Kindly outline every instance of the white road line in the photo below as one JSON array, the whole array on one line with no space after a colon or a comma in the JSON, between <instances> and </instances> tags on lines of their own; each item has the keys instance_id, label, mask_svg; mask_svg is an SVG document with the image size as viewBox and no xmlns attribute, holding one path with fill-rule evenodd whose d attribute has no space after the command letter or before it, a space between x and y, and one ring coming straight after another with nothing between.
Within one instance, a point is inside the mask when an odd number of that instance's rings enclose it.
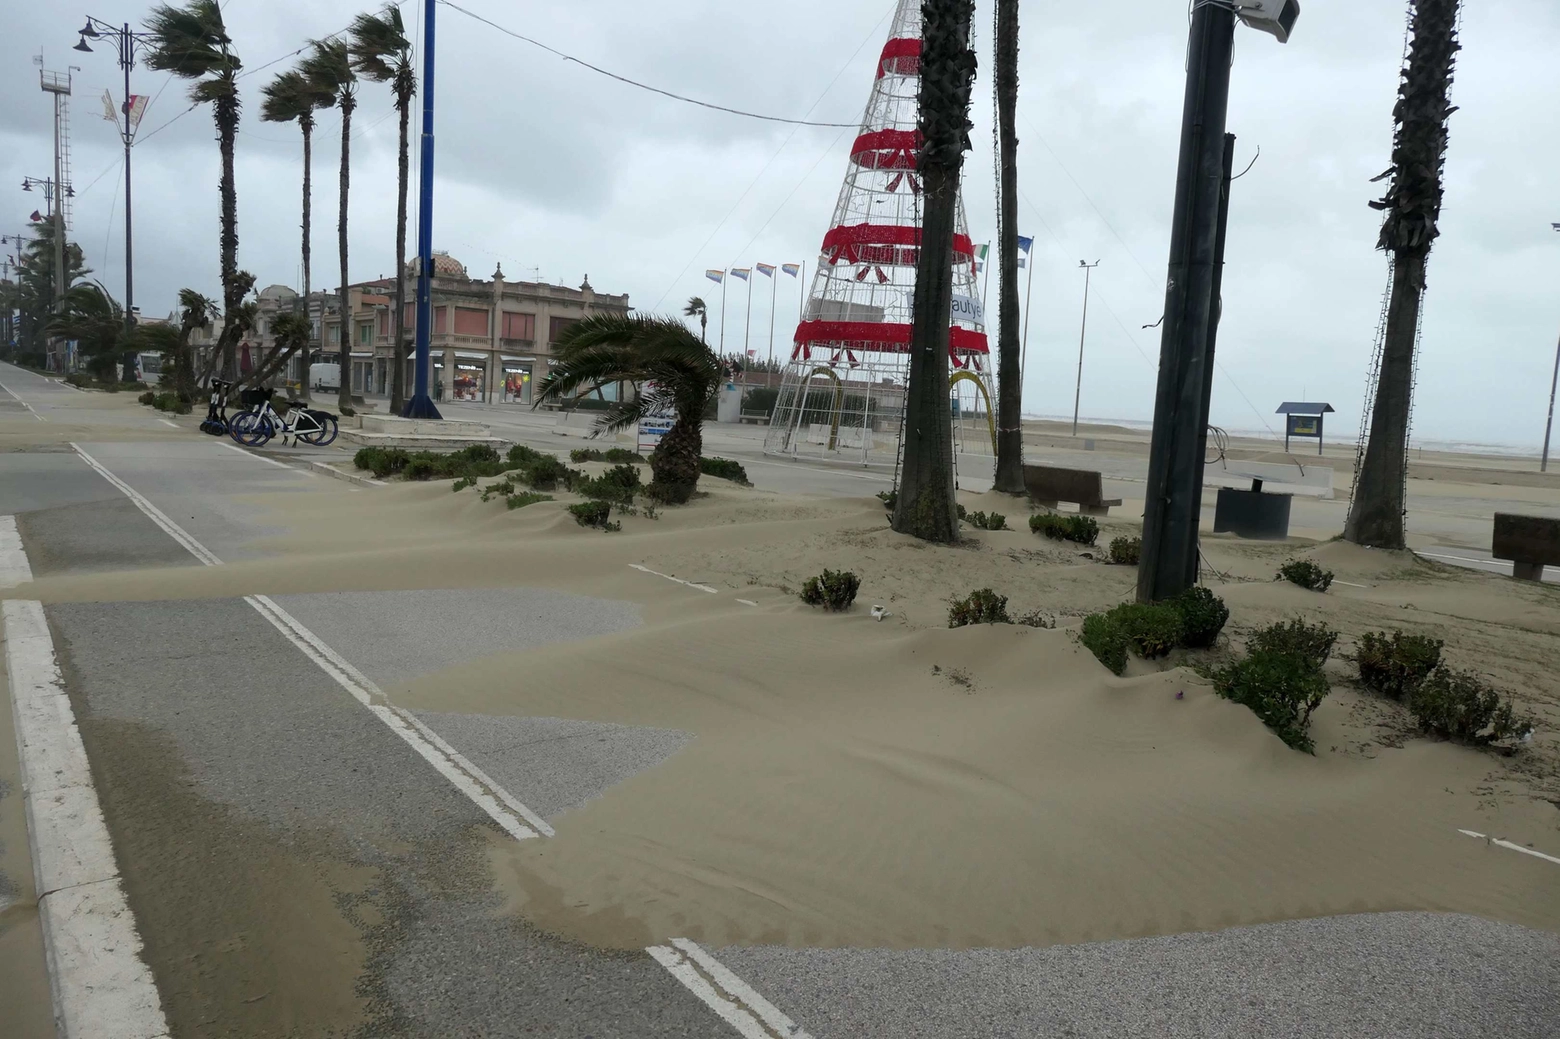
<instances>
[{"instance_id":1,"label":"white road line","mask_svg":"<svg viewBox=\"0 0 1560 1039\"><path fill-rule=\"evenodd\" d=\"M172 428L176 429L181 428L174 422L167 419L159 418L158 421Z\"/></svg>"},{"instance_id":2,"label":"white road line","mask_svg":"<svg viewBox=\"0 0 1560 1039\"><path fill-rule=\"evenodd\" d=\"M656 576L699 590L712 594L718 594L718 590L710 586L699 584L655 571L639 564L627 564L632 568L651 575Z\"/></svg>"},{"instance_id":3,"label":"white road line","mask_svg":"<svg viewBox=\"0 0 1560 1039\"><path fill-rule=\"evenodd\" d=\"M261 461L273 466L293 471L294 467L280 461L256 454L236 444L221 440L217 442L222 446L233 450L248 457Z\"/></svg>"},{"instance_id":4,"label":"white road line","mask_svg":"<svg viewBox=\"0 0 1560 1039\"><path fill-rule=\"evenodd\" d=\"M646 951L680 982L746 1039L813 1039L810 1035L722 964L689 939L674 939L670 946L651 946Z\"/></svg>"},{"instance_id":5,"label":"white road line","mask_svg":"<svg viewBox=\"0 0 1560 1039\"><path fill-rule=\"evenodd\" d=\"M539 817L442 740L430 741L431 730L410 718L409 714L387 704L382 690L311 631L265 595L246 596L243 600L263 616L320 668L406 742L499 825L518 840L543 835L552 836L554 831ZM146 499L76 445L71 444L81 457L129 498L149 518L206 566L220 566L221 561Z\"/></svg>"},{"instance_id":6,"label":"white road line","mask_svg":"<svg viewBox=\"0 0 1560 1039\"><path fill-rule=\"evenodd\" d=\"M0 605L4 624L6 660L41 923L57 1031L63 1039L154 1039L166 1036L168 1027L153 978L141 955L142 944L126 898L80 736L57 663L41 602L9 599Z\"/></svg>"},{"instance_id":7,"label":"white road line","mask_svg":"<svg viewBox=\"0 0 1560 1039\"><path fill-rule=\"evenodd\" d=\"M740 598L736 600L739 604L746 605L752 607L756 607L760 604L754 601Z\"/></svg>"},{"instance_id":8,"label":"white road line","mask_svg":"<svg viewBox=\"0 0 1560 1039\"><path fill-rule=\"evenodd\" d=\"M1421 551L1417 551L1417 554L1424 557L1455 562L1468 563L1493 569L1502 572L1508 572L1511 568L1511 563L1494 560Z\"/></svg>"},{"instance_id":9,"label":"white road line","mask_svg":"<svg viewBox=\"0 0 1560 1039\"><path fill-rule=\"evenodd\" d=\"M1490 837L1484 834L1472 830L1459 829L1459 832L1467 836L1484 840L1488 843L1502 847L1560 865L1560 857L1551 856L1504 839Z\"/></svg>"},{"instance_id":10,"label":"white road line","mask_svg":"<svg viewBox=\"0 0 1560 1039\"><path fill-rule=\"evenodd\" d=\"M0 515L0 589L14 587L32 581L33 577L27 558L23 549L17 525L13 515Z\"/></svg>"},{"instance_id":11,"label":"white road line","mask_svg":"<svg viewBox=\"0 0 1560 1039\"><path fill-rule=\"evenodd\" d=\"M32 406L25 401L11 389L0 382L0 389L4 389L7 393L29 412L37 421L45 421L42 415L33 409Z\"/></svg>"}]
</instances>

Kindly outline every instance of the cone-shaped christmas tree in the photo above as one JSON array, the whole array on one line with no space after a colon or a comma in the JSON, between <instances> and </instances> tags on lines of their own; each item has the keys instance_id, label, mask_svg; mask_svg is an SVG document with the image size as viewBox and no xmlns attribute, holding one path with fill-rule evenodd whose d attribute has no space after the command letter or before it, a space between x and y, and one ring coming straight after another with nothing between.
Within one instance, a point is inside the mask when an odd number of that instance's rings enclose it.
<instances>
[{"instance_id":1,"label":"cone-shaped christmas tree","mask_svg":"<svg viewBox=\"0 0 1560 1039\"><path fill-rule=\"evenodd\" d=\"M921 0L899 0L889 39L880 58L860 132L855 141L833 218L823 239L817 269L771 419L765 447L769 453L847 458L892 464L897 457L908 364L912 304L922 223L921 186L917 172L921 37ZM953 307L949 354L953 372L951 417L958 451L990 457L995 452L989 353L975 275L975 255L961 199L954 242Z\"/></svg>"}]
</instances>

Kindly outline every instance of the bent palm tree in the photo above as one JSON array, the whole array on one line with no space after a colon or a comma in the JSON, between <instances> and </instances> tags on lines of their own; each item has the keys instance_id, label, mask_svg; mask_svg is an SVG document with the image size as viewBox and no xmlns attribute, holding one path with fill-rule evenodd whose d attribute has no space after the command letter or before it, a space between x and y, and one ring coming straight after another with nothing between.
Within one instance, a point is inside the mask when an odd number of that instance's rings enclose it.
<instances>
[{"instance_id":1,"label":"bent palm tree","mask_svg":"<svg viewBox=\"0 0 1560 1039\"><path fill-rule=\"evenodd\" d=\"M72 286L65 294L58 312L52 315L45 329L48 334L76 341L79 352L88 359L88 369L105 376L116 363L116 355L133 351L133 344L125 333L122 307L99 282L89 281Z\"/></svg>"},{"instance_id":2,"label":"bent palm tree","mask_svg":"<svg viewBox=\"0 0 1560 1039\"><path fill-rule=\"evenodd\" d=\"M340 108L342 117L339 174L338 246L340 267L339 380L338 406L342 414L351 414L351 350L352 315L349 306L348 273L348 206L350 182L350 148L351 116L356 104L356 77L352 68L346 43L338 38L313 42L313 50L300 64L300 69L316 88L334 97L334 105Z\"/></svg>"},{"instance_id":3,"label":"bent palm tree","mask_svg":"<svg viewBox=\"0 0 1560 1039\"><path fill-rule=\"evenodd\" d=\"M1000 179L998 256L999 264L999 370L997 451L994 488L1002 493L1021 494L1025 491L1022 460L1022 378L1019 327L1016 154L1017 144L1015 116L1018 87L1018 0L997 0L995 7L995 89L999 138L999 167Z\"/></svg>"},{"instance_id":4,"label":"bent palm tree","mask_svg":"<svg viewBox=\"0 0 1560 1039\"><path fill-rule=\"evenodd\" d=\"M707 343L707 326L708 320L707 305L701 297L695 296L690 298L683 312L685 316L698 317L700 324L700 341Z\"/></svg>"},{"instance_id":5,"label":"bent palm tree","mask_svg":"<svg viewBox=\"0 0 1560 1039\"><path fill-rule=\"evenodd\" d=\"M1345 540L1371 547L1398 549L1405 547L1406 454L1413 385L1414 358L1428 256L1439 231L1449 116L1456 110L1448 101L1458 44L1457 23L1461 0L1415 0L1411 16L1412 45L1395 110L1397 122L1391 168L1378 179L1392 178L1385 198L1369 204L1386 213L1377 247L1393 254L1392 286L1367 448L1356 478L1356 488L1345 530Z\"/></svg>"},{"instance_id":6,"label":"bent palm tree","mask_svg":"<svg viewBox=\"0 0 1560 1039\"><path fill-rule=\"evenodd\" d=\"M569 326L556 343L557 362L539 388L534 405L586 394L600 384L625 381L636 383L641 389L635 400L616 403L599 422L595 433L613 432L639 422L640 417L672 411L676 420L649 458L653 479L648 493L660 500L678 504L688 502L699 480L703 414L718 392L721 366L712 351L678 319L633 315L595 315Z\"/></svg>"},{"instance_id":7,"label":"bent palm tree","mask_svg":"<svg viewBox=\"0 0 1560 1039\"><path fill-rule=\"evenodd\" d=\"M350 28L353 68L366 80L391 83L399 121L398 181L395 263L396 279L393 321L393 368L391 380L391 414L399 415L403 409L405 394L405 294L407 202L409 177L409 112L417 88L410 43L406 37L399 7L388 3L380 15L360 14Z\"/></svg>"},{"instance_id":8,"label":"bent palm tree","mask_svg":"<svg viewBox=\"0 0 1560 1039\"><path fill-rule=\"evenodd\" d=\"M924 215L914 291L909 370L903 426L903 462L892 525L895 531L933 542L953 542L957 537L950 400L949 363L953 247L963 156L970 146L968 109L977 60L969 46L974 0L924 0L919 127L924 143L917 163L923 181Z\"/></svg>"},{"instance_id":9,"label":"bent palm tree","mask_svg":"<svg viewBox=\"0 0 1560 1039\"><path fill-rule=\"evenodd\" d=\"M302 298L305 315L310 307L311 285L312 136L315 110L330 104L333 99L330 94L323 92L300 70L292 69L280 73L263 89L262 120L281 123L297 121L302 134L303 152L301 240L303 289ZM309 381L306 370L302 383L304 395L309 392Z\"/></svg>"},{"instance_id":10,"label":"bent palm tree","mask_svg":"<svg viewBox=\"0 0 1560 1039\"><path fill-rule=\"evenodd\" d=\"M231 45L218 0L191 0L183 7L163 5L154 8L145 25L153 38L147 61L150 68L194 81L189 94L194 103L212 102L222 162L220 186L220 268L226 310L232 311L242 303L237 264L236 191L234 177L234 148L241 107L235 78L243 65ZM219 345L223 377L230 380L236 376L236 334L225 326Z\"/></svg>"},{"instance_id":11,"label":"bent palm tree","mask_svg":"<svg viewBox=\"0 0 1560 1039\"><path fill-rule=\"evenodd\" d=\"M221 313L218 303L193 289L185 288L178 293L180 317L178 339L173 366L175 391L183 399L194 400L196 384L190 339L194 331L209 327L213 319Z\"/></svg>"}]
</instances>

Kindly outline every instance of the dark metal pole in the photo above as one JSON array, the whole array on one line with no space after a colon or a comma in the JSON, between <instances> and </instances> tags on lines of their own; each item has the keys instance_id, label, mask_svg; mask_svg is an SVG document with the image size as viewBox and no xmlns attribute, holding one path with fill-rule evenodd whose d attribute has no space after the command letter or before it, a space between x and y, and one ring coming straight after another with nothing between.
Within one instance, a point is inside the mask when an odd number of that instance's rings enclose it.
<instances>
[{"instance_id":1,"label":"dark metal pole","mask_svg":"<svg viewBox=\"0 0 1560 1039\"><path fill-rule=\"evenodd\" d=\"M1189 574L1195 578L1201 473L1206 422L1204 414L1211 327L1214 317L1220 195L1224 178L1225 132L1235 21L1232 9L1206 2L1197 7L1192 22L1185 101L1155 413L1146 492L1142 550L1137 593L1138 601L1150 602L1172 597L1189 586Z\"/></svg>"},{"instance_id":2,"label":"dark metal pole","mask_svg":"<svg viewBox=\"0 0 1560 1039\"><path fill-rule=\"evenodd\" d=\"M424 67L421 145L416 316L414 390L403 411L403 418L442 419L440 413L429 395L432 315L431 301L434 146L435 19L436 0L424 0Z\"/></svg>"},{"instance_id":3,"label":"dark metal pole","mask_svg":"<svg viewBox=\"0 0 1560 1039\"><path fill-rule=\"evenodd\" d=\"M1072 436L1077 437L1081 396L1081 380L1086 332L1090 280L1093 270L1102 262L1098 260L1091 264L1080 260L1080 266L1086 270L1086 282L1081 324L1079 357L1075 390L1075 406L1072 429Z\"/></svg>"},{"instance_id":4,"label":"dark metal pole","mask_svg":"<svg viewBox=\"0 0 1560 1039\"><path fill-rule=\"evenodd\" d=\"M1557 342L1556 359L1549 401L1548 415L1541 459L1541 472L1547 472L1547 466L1550 448L1552 427L1554 416L1557 386L1560 386L1560 343Z\"/></svg>"},{"instance_id":5,"label":"dark metal pole","mask_svg":"<svg viewBox=\"0 0 1560 1039\"><path fill-rule=\"evenodd\" d=\"M123 141L124 145L125 186L125 329L127 344L135 326L133 299L133 258L131 148L132 140L131 115L130 73L132 67L134 39L129 26L126 22L122 28L120 57L124 73Z\"/></svg>"}]
</instances>

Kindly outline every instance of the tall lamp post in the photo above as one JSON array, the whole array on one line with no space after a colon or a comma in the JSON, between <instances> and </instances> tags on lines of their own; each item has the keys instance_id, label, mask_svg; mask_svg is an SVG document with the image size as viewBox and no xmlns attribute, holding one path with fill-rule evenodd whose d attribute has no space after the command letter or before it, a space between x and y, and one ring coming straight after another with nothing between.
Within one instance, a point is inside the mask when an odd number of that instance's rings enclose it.
<instances>
[{"instance_id":1,"label":"tall lamp post","mask_svg":"<svg viewBox=\"0 0 1560 1039\"><path fill-rule=\"evenodd\" d=\"M1552 377L1551 391L1541 459L1541 472L1547 472L1547 466L1551 441L1551 435L1555 409L1556 395L1557 386L1560 386L1560 343L1557 344L1555 368ZM1553 223L1552 227L1556 232L1560 232L1560 223Z\"/></svg>"},{"instance_id":2,"label":"tall lamp post","mask_svg":"<svg viewBox=\"0 0 1560 1039\"><path fill-rule=\"evenodd\" d=\"M130 72L134 66L136 49L147 44L151 37L150 33L132 31L128 23L118 26L88 15L84 27L79 33L80 39L73 49L86 53L94 52L87 40L108 42L116 50L124 81L124 100L121 105L122 124L116 121L124 147L125 215L125 286L124 319L127 344L135 326L133 295L133 258L131 149L144 107L142 100L130 94Z\"/></svg>"},{"instance_id":3,"label":"tall lamp post","mask_svg":"<svg viewBox=\"0 0 1560 1039\"><path fill-rule=\"evenodd\" d=\"M1081 394L1081 380L1084 354L1090 281L1093 269L1097 268L1102 261L1098 260L1091 264L1080 260L1080 267L1086 270L1086 280L1080 336L1080 345L1076 387L1075 388L1075 406L1072 429L1072 435L1076 437L1078 429Z\"/></svg>"},{"instance_id":4,"label":"tall lamp post","mask_svg":"<svg viewBox=\"0 0 1560 1039\"><path fill-rule=\"evenodd\" d=\"M419 191L418 272L416 301L414 391L404 407L403 418L442 419L441 414L429 395L432 315L431 293L433 269L432 248L434 139L435 0L424 0L424 74L422 95L421 160Z\"/></svg>"},{"instance_id":5,"label":"tall lamp post","mask_svg":"<svg viewBox=\"0 0 1560 1039\"><path fill-rule=\"evenodd\" d=\"M1143 541L1136 598L1142 603L1174 597L1196 582L1207 403L1212 383L1208 375L1218 318L1220 222L1227 165L1226 128L1231 68L1237 19L1286 43L1300 14L1299 0L1195 0L1191 25L1183 116L1154 421L1145 494Z\"/></svg>"}]
</instances>

